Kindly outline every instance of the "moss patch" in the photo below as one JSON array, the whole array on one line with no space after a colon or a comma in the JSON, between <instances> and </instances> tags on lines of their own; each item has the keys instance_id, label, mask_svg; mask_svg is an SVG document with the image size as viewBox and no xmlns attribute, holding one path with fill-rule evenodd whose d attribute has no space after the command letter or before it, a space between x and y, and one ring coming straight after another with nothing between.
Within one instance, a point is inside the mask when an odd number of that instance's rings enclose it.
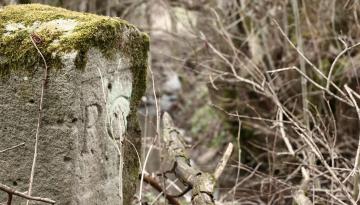
<instances>
[{"instance_id":1,"label":"moss patch","mask_svg":"<svg viewBox=\"0 0 360 205\"><path fill-rule=\"evenodd\" d=\"M131 60L131 68L133 75L133 90L131 98L131 112L134 113L146 88L146 76L147 58L149 47L149 36L139 31L136 27L121 19L86 13L82 13L45 5L37 4L28 4L26 5L13 5L4 7L0 12L0 75L4 76L14 72L31 71L35 69L37 64L42 64L42 60L32 42L31 38L35 41L37 46L44 56L48 65L50 68L61 69L62 65L61 58L65 53L76 52L75 64L78 69L84 69L87 61L86 57L87 53L90 48L98 48L106 58L112 58L116 52L120 52Z\"/></svg>"},{"instance_id":2,"label":"moss patch","mask_svg":"<svg viewBox=\"0 0 360 205\"><path fill-rule=\"evenodd\" d=\"M0 73L7 74L14 71L27 70L33 69L36 64L41 61L40 57L31 41L31 35L45 57L47 62L50 67L61 68L61 56L65 53L77 51L78 55L76 62L77 67L81 69L86 65L86 61L85 57L88 50L92 47L98 48L106 57L112 57L116 50L121 50L137 65L141 64L145 57L141 49L148 49L148 37L144 34L140 32L132 25L124 21L117 18L113 18L91 14L71 11L64 9L38 4L7 6L0 10Z\"/></svg>"}]
</instances>

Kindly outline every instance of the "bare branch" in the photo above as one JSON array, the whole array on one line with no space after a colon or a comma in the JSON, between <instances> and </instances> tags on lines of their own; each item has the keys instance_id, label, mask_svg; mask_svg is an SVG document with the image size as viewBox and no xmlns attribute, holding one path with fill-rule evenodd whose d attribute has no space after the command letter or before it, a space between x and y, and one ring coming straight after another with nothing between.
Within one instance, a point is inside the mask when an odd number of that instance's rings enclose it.
<instances>
[{"instance_id":1,"label":"bare branch","mask_svg":"<svg viewBox=\"0 0 360 205\"><path fill-rule=\"evenodd\" d=\"M334 69L337 62L340 58L341 57L350 50L360 45L360 42L356 44L349 47L347 45L344 41L343 44L345 45L345 49L337 55L337 56L333 62L330 68L330 70L328 74L327 80L326 89L329 90L331 79L332 74Z\"/></svg>"},{"instance_id":2,"label":"bare branch","mask_svg":"<svg viewBox=\"0 0 360 205\"><path fill-rule=\"evenodd\" d=\"M175 160L175 174L184 182L189 185L193 188L192 195L192 203L195 205L211 205L215 204L214 202L213 195L215 184L215 177L211 174L202 171L195 167L190 164L190 159L185 150L185 146L180 139L180 134L179 130L175 127L171 118L168 113L164 113L163 118L163 138L167 149L171 158Z\"/></svg>"},{"instance_id":3,"label":"bare branch","mask_svg":"<svg viewBox=\"0 0 360 205\"><path fill-rule=\"evenodd\" d=\"M170 204L176 205L180 205L180 204L174 197L170 195L165 193L162 188L160 184L153 178L151 176L145 175L143 177L144 182L148 183L149 184L159 192L161 193L162 192L167 200L168 200Z\"/></svg>"},{"instance_id":4,"label":"bare branch","mask_svg":"<svg viewBox=\"0 0 360 205\"><path fill-rule=\"evenodd\" d=\"M0 183L0 190L1 190L9 194L9 198L10 199L11 199L10 195L15 195L29 200L36 201L44 202L50 204L55 204L55 201L47 198L35 197L27 195L11 188L5 185ZM9 202L11 200L9 200L7 201Z\"/></svg>"}]
</instances>

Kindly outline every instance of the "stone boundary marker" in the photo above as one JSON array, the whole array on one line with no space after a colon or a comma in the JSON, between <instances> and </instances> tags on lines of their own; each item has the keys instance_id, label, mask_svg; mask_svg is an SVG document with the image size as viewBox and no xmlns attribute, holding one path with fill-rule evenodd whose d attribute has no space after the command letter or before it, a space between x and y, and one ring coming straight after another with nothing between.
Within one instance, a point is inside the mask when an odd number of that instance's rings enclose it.
<instances>
[{"instance_id":1,"label":"stone boundary marker","mask_svg":"<svg viewBox=\"0 0 360 205\"><path fill-rule=\"evenodd\" d=\"M140 132L136 115L136 108L145 89L147 58L149 43L148 36L135 27L120 19L76 12L38 4L8 6L0 9L0 151L22 143L26 145L0 153L0 182L25 193L28 189L34 150L34 146L45 65L39 51L42 53L48 68L48 76L45 82L41 123L39 131L39 140L32 195L50 198L63 205L96 205L129 204L135 192L139 171L139 160L135 149L140 150ZM26 204L25 200L14 197L13 204ZM7 194L0 192L0 202L6 201Z\"/></svg>"}]
</instances>

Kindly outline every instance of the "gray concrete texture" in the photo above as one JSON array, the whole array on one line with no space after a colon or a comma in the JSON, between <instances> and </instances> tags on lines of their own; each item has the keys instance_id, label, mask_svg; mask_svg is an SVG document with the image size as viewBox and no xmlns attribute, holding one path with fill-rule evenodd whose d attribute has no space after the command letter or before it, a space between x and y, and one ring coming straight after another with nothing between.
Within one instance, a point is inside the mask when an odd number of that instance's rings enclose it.
<instances>
[{"instance_id":1,"label":"gray concrete texture","mask_svg":"<svg viewBox=\"0 0 360 205\"><path fill-rule=\"evenodd\" d=\"M75 65L77 54L76 50L61 55L62 69L49 69L44 94L44 101L39 136L38 155L36 163L33 190L32 195L50 198L58 202L55 204L74 205L102 205L129 204L134 191L136 174L128 172L137 168L123 168L134 166L126 164L127 154L132 159L137 159L135 152L123 151L135 149L125 142L125 138L139 138L138 124L127 125L130 123L137 123L137 120L127 120L135 116L132 106L137 104L132 93L139 89L141 94L143 88L134 85L133 65L135 62L119 48L111 58L105 57L98 48L90 48L86 54L87 63L84 69L78 69ZM31 72L13 72L0 78L0 151L21 143L26 145L4 152L0 154L0 182L22 192L27 192L33 157L41 88L44 71L43 62L39 61ZM13 205L20 205L25 204L26 200L14 196ZM6 201L7 196L6 192L0 192L0 202ZM138 164L137 160L132 160L134 164ZM128 127L132 129L129 136ZM35 202L29 204L45 204ZM139 143L134 145L139 148Z\"/></svg>"}]
</instances>

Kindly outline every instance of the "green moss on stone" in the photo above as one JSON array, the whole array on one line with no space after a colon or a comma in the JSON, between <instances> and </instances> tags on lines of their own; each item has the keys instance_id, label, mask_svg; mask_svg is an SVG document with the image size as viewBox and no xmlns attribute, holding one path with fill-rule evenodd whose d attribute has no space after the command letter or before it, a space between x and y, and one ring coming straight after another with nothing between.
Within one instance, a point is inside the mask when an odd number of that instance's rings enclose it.
<instances>
[{"instance_id":1,"label":"green moss on stone","mask_svg":"<svg viewBox=\"0 0 360 205\"><path fill-rule=\"evenodd\" d=\"M86 64L85 58L87 51L91 48L97 48L107 57L111 57L119 49L127 55L137 65L143 64L144 59L146 56L142 50L148 48L148 36L140 32L132 25L124 21L117 18L113 18L91 14L71 11L64 9L38 4L28 4L26 5L17 5L7 6L0 10L0 73L5 74L18 70L30 70L41 61L40 57L31 41L31 35L38 40L37 45L45 57L48 65L57 68L61 67L61 57L64 53L77 52L76 64L78 68L84 68ZM56 25L57 24L74 24L73 29L69 28L61 28L65 25Z\"/></svg>"},{"instance_id":2,"label":"green moss on stone","mask_svg":"<svg viewBox=\"0 0 360 205\"><path fill-rule=\"evenodd\" d=\"M142 44L132 44L129 46L125 46L124 49L128 49L127 52L132 53L133 59L132 67L133 81L133 87L131 96L130 107L130 113L127 118L127 130L126 132L127 138L132 144L125 143L124 149L124 153L128 153L124 159L124 174L128 178L124 178L123 184L127 187L128 193L124 193L124 204L128 204L132 201L133 195L135 192L137 183L133 183L138 181L139 171L139 166L137 154L138 150L141 150L141 132L137 116L137 108L140 102L141 97L144 95L146 88L146 82L147 58L149 47L149 39L147 35L130 35L130 39L133 41L138 41L145 42Z\"/></svg>"},{"instance_id":3,"label":"green moss on stone","mask_svg":"<svg viewBox=\"0 0 360 205\"><path fill-rule=\"evenodd\" d=\"M30 37L38 39L37 46L44 56L50 68L61 69L61 58L65 53L76 52L75 64L78 69L84 69L87 61L86 54L90 48L96 48L100 50L106 58L112 58L116 52L120 52L131 60L131 68L133 75L133 91L131 99L131 111L135 112L146 87L146 76L147 58L149 47L149 36L139 31L136 27L121 19L71 11L65 9L38 4L28 4L26 5L15 5L7 6L0 10L0 74L7 75L13 72L31 71L35 69L37 65L43 62L32 42ZM56 23L73 24L73 29L61 29L63 25L57 26Z\"/></svg>"}]
</instances>

